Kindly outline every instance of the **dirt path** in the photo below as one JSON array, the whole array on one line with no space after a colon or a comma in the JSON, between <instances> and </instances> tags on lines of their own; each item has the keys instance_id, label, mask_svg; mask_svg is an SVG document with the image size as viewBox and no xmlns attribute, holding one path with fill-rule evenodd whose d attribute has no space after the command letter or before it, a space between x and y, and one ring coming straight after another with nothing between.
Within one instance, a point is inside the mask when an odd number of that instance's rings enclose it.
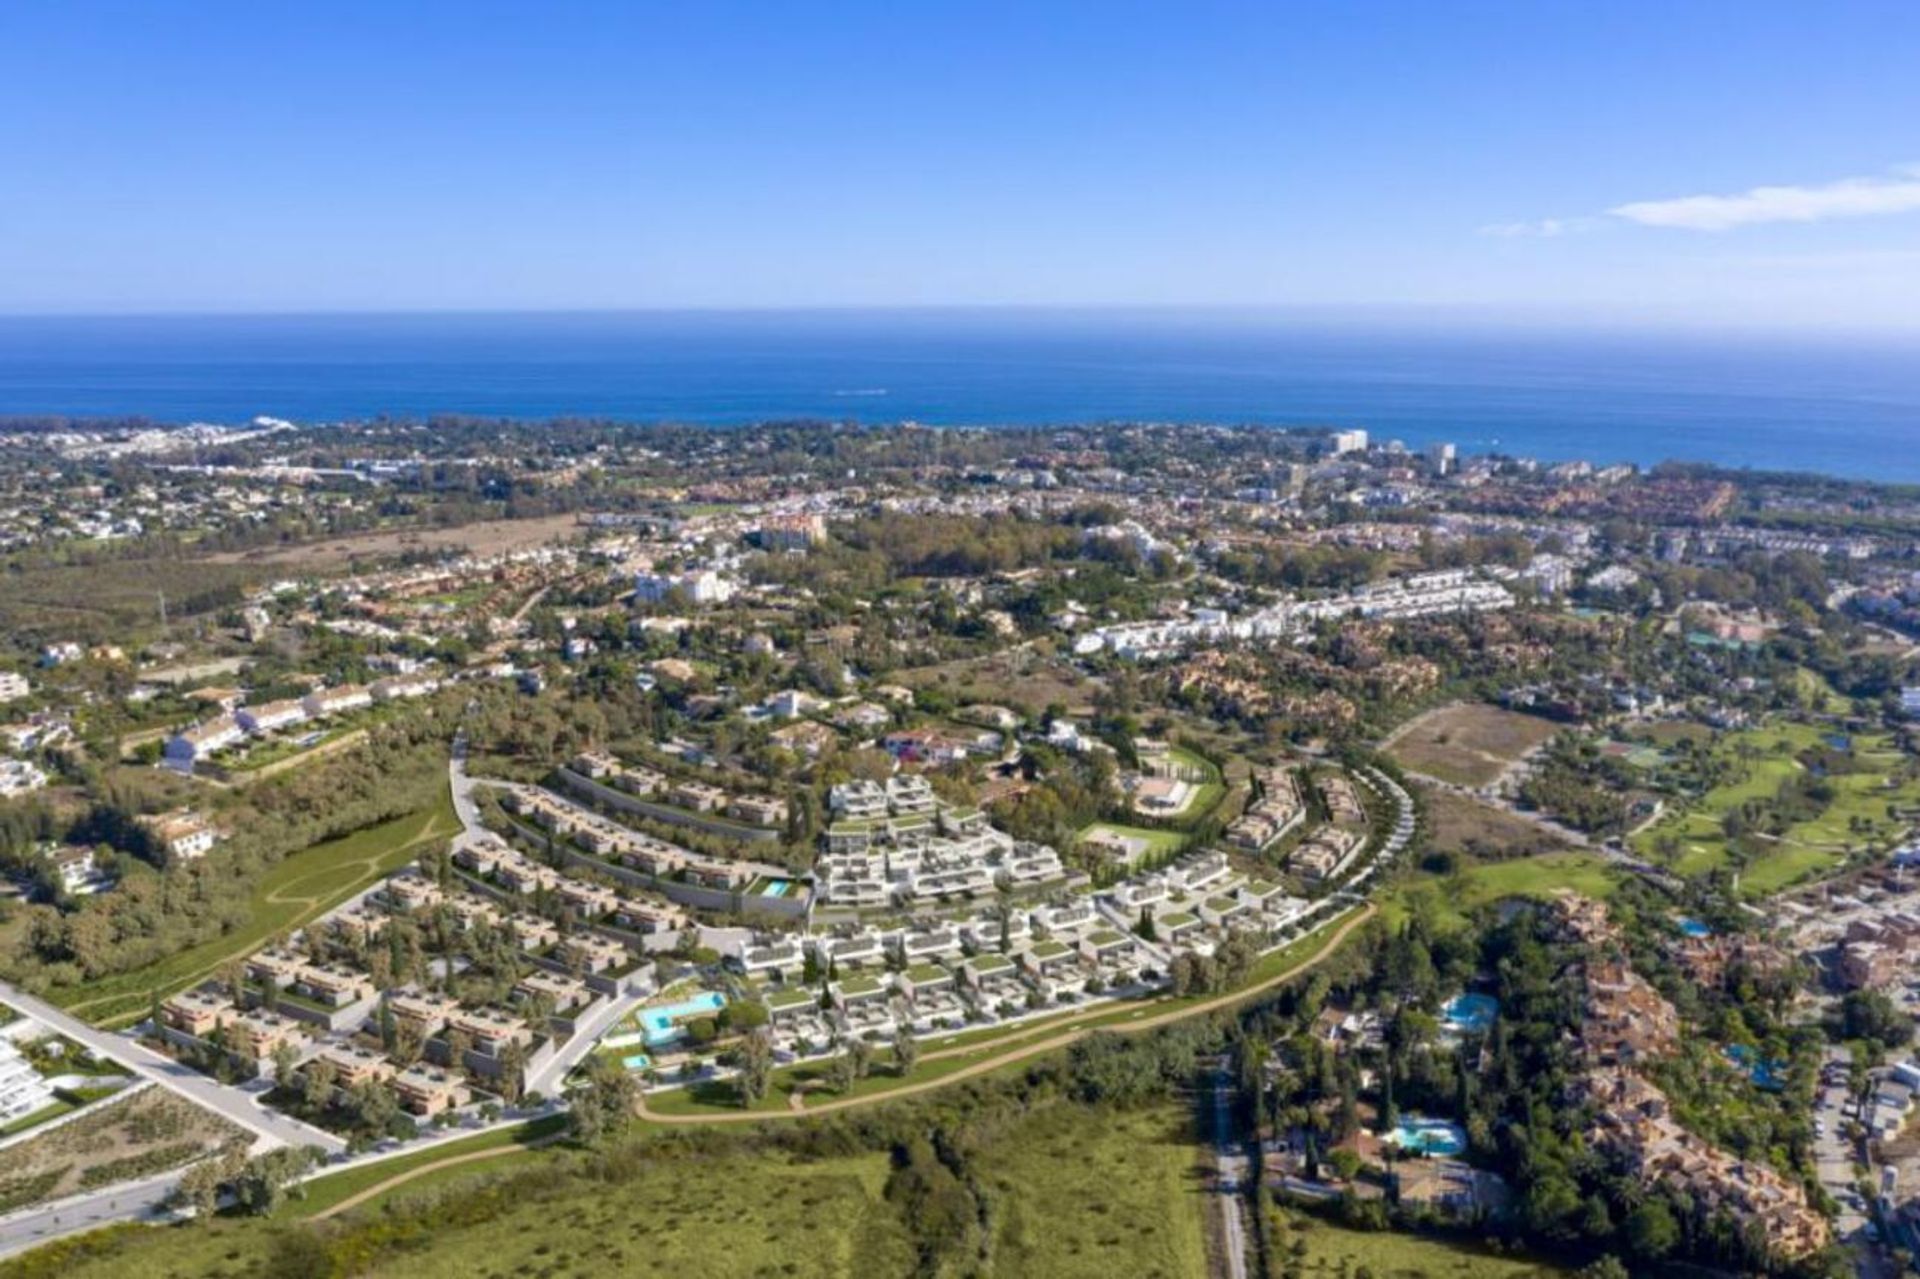
<instances>
[{"instance_id":1,"label":"dirt path","mask_svg":"<svg viewBox=\"0 0 1920 1279\"><path fill-rule=\"evenodd\" d=\"M892 1100L937 1089L996 1070L1023 1059L1069 1046L1095 1029L1123 1033L1139 1033L1232 1006L1310 971L1331 956L1352 932L1377 912L1371 901L1340 926L1317 952L1293 967L1262 982L1200 1002L1122 1023L1096 1027L1074 1026L1061 1030L1059 1022L1030 1032L1047 1036L963 1067L940 1077L858 1096L809 1105L799 1111L743 1111L738 1113L662 1114L649 1108L643 1096L638 1111L645 1120L663 1124L712 1124L761 1122L798 1115L816 1115ZM960 1047L922 1054L923 1061L980 1051L975 1047ZM1112 1010L1089 1012L1087 1017L1106 1016Z\"/></svg>"},{"instance_id":2,"label":"dirt path","mask_svg":"<svg viewBox=\"0 0 1920 1279\"><path fill-rule=\"evenodd\" d=\"M474 1163L500 1156L538 1149L564 1139L565 1133L554 1133L523 1144L518 1143L448 1156L439 1160L409 1168L359 1192L313 1216L309 1220L322 1221L345 1212L422 1176L448 1168Z\"/></svg>"}]
</instances>

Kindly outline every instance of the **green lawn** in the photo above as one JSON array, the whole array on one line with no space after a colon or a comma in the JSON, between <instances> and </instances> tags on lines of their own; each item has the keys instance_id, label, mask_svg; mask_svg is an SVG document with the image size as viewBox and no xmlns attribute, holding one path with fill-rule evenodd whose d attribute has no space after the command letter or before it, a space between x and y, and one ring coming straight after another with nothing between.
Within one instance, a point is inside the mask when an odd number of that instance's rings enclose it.
<instances>
[{"instance_id":1,"label":"green lawn","mask_svg":"<svg viewBox=\"0 0 1920 1279\"><path fill-rule=\"evenodd\" d=\"M1212 812L1226 796L1227 789L1219 769L1205 757L1184 747L1172 747L1169 752L1169 759L1179 767L1199 770L1206 775L1207 780L1196 785L1186 804L1173 816L1174 820L1190 823Z\"/></svg>"},{"instance_id":2,"label":"green lawn","mask_svg":"<svg viewBox=\"0 0 1920 1279\"><path fill-rule=\"evenodd\" d=\"M1195 1173L1198 1154L1186 1112L1171 1106L1113 1114L1058 1107L1023 1125L1016 1140L995 1140L979 1157L977 1175L987 1189L993 1225L993 1273L1054 1279L1113 1279L1183 1279L1208 1273L1202 1222L1207 1203Z\"/></svg>"},{"instance_id":3,"label":"green lawn","mask_svg":"<svg viewBox=\"0 0 1920 1279\"><path fill-rule=\"evenodd\" d=\"M1416 895L1425 896L1443 920L1462 922L1468 911L1487 903L1514 896L1542 898L1564 887L1601 900L1611 896L1619 882L1617 873L1598 855L1582 852L1558 852L1506 861L1470 865L1448 876L1420 873L1396 883L1379 897L1383 918L1391 925L1404 920Z\"/></svg>"},{"instance_id":4,"label":"green lawn","mask_svg":"<svg viewBox=\"0 0 1920 1279\"><path fill-rule=\"evenodd\" d=\"M1075 842L1084 840L1098 832L1131 840L1136 839L1143 841L1146 847L1141 856L1141 860L1153 860L1168 856L1178 851L1188 836L1182 831L1130 826L1107 822L1095 822L1081 830Z\"/></svg>"},{"instance_id":5,"label":"green lawn","mask_svg":"<svg viewBox=\"0 0 1920 1279\"><path fill-rule=\"evenodd\" d=\"M299 926L414 859L427 842L452 836L460 829L448 794L443 791L433 806L314 846L281 861L263 876L254 894L248 927L178 953L149 968L50 991L49 1000L100 1026L117 1026L137 1021L148 1009L151 992L157 988L163 996L206 979L228 961L252 952L276 934Z\"/></svg>"},{"instance_id":6,"label":"green lawn","mask_svg":"<svg viewBox=\"0 0 1920 1279\"><path fill-rule=\"evenodd\" d=\"M1494 1254L1474 1245L1441 1237L1349 1229L1291 1209L1275 1208L1271 1217L1276 1257L1294 1261L1298 1273L1311 1278L1345 1279L1365 1269L1379 1279L1397 1279L1401 1276L1430 1276L1439 1279L1533 1279L1537 1276L1565 1276L1574 1272L1554 1263L1508 1254Z\"/></svg>"},{"instance_id":7,"label":"green lawn","mask_svg":"<svg viewBox=\"0 0 1920 1279\"><path fill-rule=\"evenodd\" d=\"M1887 788L1888 770L1902 758L1883 734L1856 734L1853 739L1855 758L1870 767L1831 778L1838 795L1818 817L1789 827L1778 841L1762 841L1762 851L1741 870L1741 892L1748 896L1765 896L1837 866L1846 858L1848 847L1898 838L1906 826L1887 817L1888 804L1920 805L1920 782ZM1745 803L1770 798L1784 781L1802 769L1793 756L1818 743L1828 730L1816 725L1780 722L1730 735L1715 747L1721 758L1736 762L1742 742L1760 753L1758 758L1740 765L1745 774L1674 810L1632 841L1637 851L1652 858L1663 839L1676 839L1680 847L1672 868L1683 876L1702 876L1728 863L1731 853L1720 824L1725 814Z\"/></svg>"},{"instance_id":8,"label":"green lawn","mask_svg":"<svg viewBox=\"0 0 1920 1279\"><path fill-rule=\"evenodd\" d=\"M284 1217L310 1218L365 1190L410 1169L475 1152L517 1146L564 1130L564 1117L550 1116L441 1145L413 1154L335 1173L306 1183L303 1198L288 1201L280 1214ZM490 1160L477 1165L448 1170L469 1172L503 1166ZM424 1176L405 1185L417 1187L430 1179ZM516 1156L499 1156L502 1161L511 1161Z\"/></svg>"},{"instance_id":9,"label":"green lawn","mask_svg":"<svg viewBox=\"0 0 1920 1279\"><path fill-rule=\"evenodd\" d=\"M0 1127L0 1138L11 1137L41 1125L76 1109L75 1104L63 1099L57 1099L40 1109L19 1117Z\"/></svg>"}]
</instances>

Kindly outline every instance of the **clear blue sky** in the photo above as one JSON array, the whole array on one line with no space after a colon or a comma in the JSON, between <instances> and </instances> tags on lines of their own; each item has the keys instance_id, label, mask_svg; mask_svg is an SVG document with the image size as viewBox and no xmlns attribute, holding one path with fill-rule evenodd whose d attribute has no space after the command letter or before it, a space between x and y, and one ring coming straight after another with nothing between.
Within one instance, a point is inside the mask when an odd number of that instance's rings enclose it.
<instances>
[{"instance_id":1,"label":"clear blue sky","mask_svg":"<svg viewBox=\"0 0 1920 1279\"><path fill-rule=\"evenodd\" d=\"M0 6L0 312L1000 304L1411 305L1831 326L1920 323L1920 4L1720 0L1331 3L844 4L56 3Z\"/></svg>"}]
</instances>

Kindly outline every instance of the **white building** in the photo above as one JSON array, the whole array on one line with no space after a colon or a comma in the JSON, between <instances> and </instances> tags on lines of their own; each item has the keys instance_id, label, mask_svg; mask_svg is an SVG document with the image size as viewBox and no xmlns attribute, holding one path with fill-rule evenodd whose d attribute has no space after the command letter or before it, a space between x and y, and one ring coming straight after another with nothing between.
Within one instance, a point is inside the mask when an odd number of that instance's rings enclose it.
<instances>
[{"instance_id":1,"label":"white building","mask_svg":"<svg viewBox=\"0 0 1920 1279\"><path fill-rule=\"evenodd\" d=\"M711 569L701 569L678 574L639 573L635 580L635 599L641 602L654 603L664 601L673 591L678 591L692 604L724 603L733 598L738 588L734 582Z\"/></svg>"},{"instance_id":2,"label":"white building","mask_svg":"<svg viewBox=\"0 0 1920 1279\"><path fill-rule=\"evenodd\" d=\"M28 681L19 673L8 671L0 671L0 704L27 697L31 691Z\"/></svg>"},{"instance_id":3,"label":"white building","mask_svg":"<svg viewBox=\"0 0 1920 1279\"><path fill-rule=\"evenodd\" d=\"M332 688L317 690L307 695L300 704L307 716L318 719L362 709L372 704L373 698L370 689L363 685L343 685Z\"/></svg>"},{"instance_id":4,"label":"white building","mask_svg":"<svg viewBox=\"0 0 1920 1279\"><path fill-rule=\"evenodd\" d=\"M211 825L198 815L188 810L182 809L141 820L143 824L169 864L201 859L214 847L219 835Z\"/></svg>"},{"instance_id":5,"label":"white building","mask_svg":"<svg viewBox=\"0 0 1920 1279\"><path fill-rule=\"evenodd\" d=\"M54 1099L51 1088L30 1063L23 1059L13 1041L0 1036L0 1125L4 1125L40 1110L51 1104Z\"/></svg>"},{"instance_id":6,"label":"white building","mask_svg":"<svg viewBox=\"0 0 1920 1279\"><path fill-rule=\"evenodd\" d=\"M1336 455L1366 451L1369 443L1368 433L1364 428L1334 432L1329 439L1329 446L1332 453Z\"/></svg>"},{"instance_id":7,"label":"white building","mask_svg":"<svg viewBox=\"0 0 1920 1279\"><path fill-rule=\"evenodd\" d=\"M29 760L0 759L0 799L27 793L45 786L48 780L45 772Z\"/></svg>"},{"instance_id":8,"label":"white building","mask_svg":"<svg viewBox=\"0 0 1920 1279\"><path fill-rule=\"evenodd\" d=\"M235 717L240 727L250 734L261 735L304 722L309 715L300 701L288 699L255 706L242 707L236 713Z\"/></svg>"},{"instance_id":9,"label":"white building","mask_svg":"<svg viewBox=\"0 0 1920 1279\"><path fill-rule=\"evenodd\" d=\"M171 766L191 773L195 764L243 740L246 734L235 715L223 715L183 730L168 740L164 748L164 759Z\"/></svg>"}]
</instances>

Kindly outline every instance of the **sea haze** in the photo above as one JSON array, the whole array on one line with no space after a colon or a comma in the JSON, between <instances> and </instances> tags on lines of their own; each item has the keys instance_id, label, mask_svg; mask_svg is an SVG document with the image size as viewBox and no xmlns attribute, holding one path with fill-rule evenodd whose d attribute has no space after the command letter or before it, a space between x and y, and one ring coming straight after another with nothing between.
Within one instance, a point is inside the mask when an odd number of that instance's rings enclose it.
<instances>
[{"instance_id":1,"label":"sea haze","mask_svg":"<svg viewBox=\"0 0 1920 1279\"><path fill-rule=\"evenodd\" d=\"M0 318L0 415L143 416L161 421L240 422L262 413L310 423L371 416L459 413L528 417L571 415L726 425L789 417L984 425L1136 420L1355 426L1414 445L1449 439L1468 451L1650 463L1672 458L1920 483L1920 347L1828 340L1402 325L1161 313L833 312L205 316Z\"/></svg>"}]
</instances>

